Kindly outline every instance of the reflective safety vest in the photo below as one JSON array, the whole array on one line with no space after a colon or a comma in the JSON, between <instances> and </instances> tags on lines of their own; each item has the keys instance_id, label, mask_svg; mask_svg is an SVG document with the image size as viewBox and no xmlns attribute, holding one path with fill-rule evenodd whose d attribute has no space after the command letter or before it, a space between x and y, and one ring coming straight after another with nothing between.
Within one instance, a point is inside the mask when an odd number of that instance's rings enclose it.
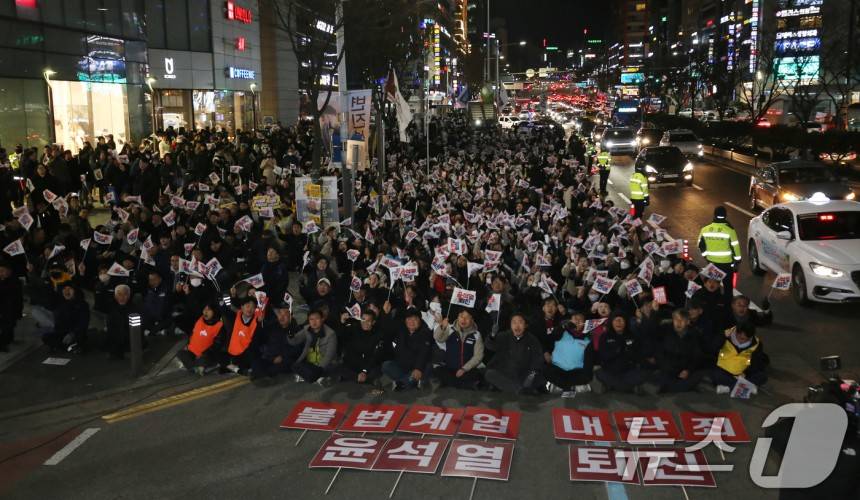
<instances>
[{"instance_id":1,"label":"reflective safety vest","mask_svg":"<svg viewBox=\"0 0 860 500\"><path fill-rule=\"evenodd\" d=\"M699 237L699 241L704 243L705 250L701 253L709 262L717 264L726 264L741 260L741 253L737 233L730 225L722 222L714 222L703 227L700 232Z\"/></svg>"},{"instance_id":2,"label":"reflective safety vest","mask_svg":"<svg viewBox=\"0 0 860 500\"><path fill-rule=\"evenodd\" d=\"M241 312L237 312L228 347L228 353L233 356L241 355L250 345L256 330L257 322L257 318L255 314L250 324L246 325L243 322Z\"/></svg>"},{"instance_id":3,"label":"reflective safety vest","mask_svg":"<svg viewBox=\"0 0 860 500\"><path fill-rule=\"evenodd\" d=\"M634 172L630 179L629 188L630 186L630 200L643 200L649 195L648 186L648 179L640 172Z\"/></svg>"},{"instance_id":4,"label":"reflective safety vest","mask_svg":"<svg viewBox=\"0 0 860 500\"><path fill-rule=\"evenodd\" d=\"M597 156L597 161L599 165L604 166L610 166L611 156L608 151L601 151Z\"/></svg>"},{"instance_id":5,"label":"reflective safety vest","mask_svg":"<svg viewBox=\"0 0 860 500\"><path fill-rule=\"evenodd\" d=\"M207 324L202 317L197 320L194 326L189 340L188 349L191 352L198 358L213 345L223 326L223 321L219 321L211 325Z\"/></svg>"},{"instance_id":6,"label":"reflective safety vest","mask_svg":"<svg viewBox=\"0 0 860 500\"><path fill-rule=\"evenodd\" d=\"M756 338L753 344L747 348L740 351L730 340L726 340L718 355L717 366L730 373L735 376L740 375L748 369L752 362L753 353L759 348L759 340Z\"/></svg>"}]
</instances>

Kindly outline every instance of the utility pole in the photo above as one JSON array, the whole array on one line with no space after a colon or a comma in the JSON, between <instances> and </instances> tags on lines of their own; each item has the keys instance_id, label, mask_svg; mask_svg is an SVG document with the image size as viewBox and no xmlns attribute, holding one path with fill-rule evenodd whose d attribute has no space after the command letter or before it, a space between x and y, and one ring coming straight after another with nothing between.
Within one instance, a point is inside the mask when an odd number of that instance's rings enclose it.
<instances>
[{"instance_id":1,"label":"utility pole","mask_svg":"<svg viewBox=\"0 0 860 500\"><path fill-rule=\"evenodd\" d=\"M844 125L844 129L848 130L848 107L851 101L850 93L852 87L853 57L855 41L856 6L856 0L851 0L850 7L848 34L848 45L846 57L846 81L845 94L843 97L844 108L842 121Z\"/></svg>"},{"instance_id":2,"label":"utility pole","mask_svg":"<svg viewBox=\"0 0 860 500\"><path fill-rule=\"evenodd\" d=\"M486 26L487 54L486 66L485 81L489 81L491 78L491 51L490 46L491 40L490 36L491 32L490 21L490 14L491 0L487 0L487 22Z\"/></svg>"},{"instance_id":3,"label":"utility pole","mask_svg":"<svg viewBox=\"0 0 860 500\"><path fill-rule=\"evenodd\" d=\"M340 124L340 131L341 173L345 218L352 218L354 209L353 207L354 173L347 160L348 123L349 111L346 64L346 55L344 51L345 34L343 0L337 2L336 13L336 23L338 27L336 34L336 51L341 57L338 67L338 89L341 107Z\"/></svg>"}]
</instances>

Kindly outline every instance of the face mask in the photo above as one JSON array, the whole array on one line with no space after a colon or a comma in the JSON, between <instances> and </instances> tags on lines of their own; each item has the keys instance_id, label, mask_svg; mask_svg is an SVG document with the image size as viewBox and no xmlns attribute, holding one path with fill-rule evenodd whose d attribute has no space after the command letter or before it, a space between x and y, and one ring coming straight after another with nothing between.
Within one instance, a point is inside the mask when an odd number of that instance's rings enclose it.
<instances>
[{"instance_id":1,"label":"face mask","mask_svg":"<svg viewBox=\"0 0 860 500\"><path fill-rule=\"evenodd\" d=\"M199 287L202 283L202 280L199 278L191 278L190 281L191 286L195 287Z\"/></svg>"},{"instance_id":2,"label":"face mask","mask_svg":"<svg viewBox=\"0 0 860 500\"><path fill-rule=\"evenodd\" d=\"M596 248L598 252L604 252L605 250L605 246L603 245L598 245Z\"/></svg>"},{"instance_id":3,"label":"face mask","mask_svg":"<svg viewBox=\"0 0 860 500\"><path fill-rule=\"evenodd\" d=\"M593 303L598 301L600 297L598 294L589 294L588 297L589 301Z\"/></svg>"},{"instance_id":4,"label":"face mask","mask_svg":"<svg viewBox=\"0 0 860 500\"><path fill-rule=\"evenodd\" d=\"M660 268L664 270L667 270L670 266L670 261L666 260L661 260L660 263Z\"/></svg>"},{"instance_id":5,"label":"face mask","mask_svg":"<svg viewBox=\"0 0 860 500\"><path fill-rule=\"evenodd\" d=\"M624 260L623 259L620 263L620 267L622 270L626 270L630 268L630 265L628 261Z\"/></svg>"}]
</instances>

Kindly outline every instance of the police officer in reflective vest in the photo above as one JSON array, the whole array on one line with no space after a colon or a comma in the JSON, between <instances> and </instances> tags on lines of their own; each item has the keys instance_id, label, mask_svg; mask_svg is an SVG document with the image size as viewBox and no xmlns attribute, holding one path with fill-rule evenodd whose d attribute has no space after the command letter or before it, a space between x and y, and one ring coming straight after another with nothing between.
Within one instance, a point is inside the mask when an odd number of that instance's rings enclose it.
<instances>
[{"instance_id":1,"label":"police officer in reflective vest","mask_svg":"<svg viewBox=\"0 0 860 500\"><path fill-rule=\"evenodd\" d=\"M631 177L629 182L630 194L630 199L634 208L633 218L639 218L643 215L645 207L649 204L649 193L648 180L644 173L644 165L637 165L634 173Z\"/></svg>"},{"instance_id":2,"label":"police officer in reflective vest","mask_svg":"<svg viewBox=\"0 0 860 500\"><path fill-rule=\"evenodd\" d=\"M610 172L611 164L611 156L609 152L602 149L597 155L597 161L599 177L599 184L600 194L604 197L607 193L607 184Z\"/></svg>"},{"instance_id":3,"label":"police officer in reflective vest","mask_svg":"<svg viewBox=\"0 0 860 500\"><path fill-rule=\"evenodd\" d=\"M726 274L723 280L723 289L727 305L731 302L733 294L733 275L735 268L735 264L741 260L741 253L737 233L727 219L727 213L725 207L719 206L714 209L714 218L713 222L703 227L700 232L698 242L699 249L708 262L712 263Z\"/></svg>"}]
</instances>

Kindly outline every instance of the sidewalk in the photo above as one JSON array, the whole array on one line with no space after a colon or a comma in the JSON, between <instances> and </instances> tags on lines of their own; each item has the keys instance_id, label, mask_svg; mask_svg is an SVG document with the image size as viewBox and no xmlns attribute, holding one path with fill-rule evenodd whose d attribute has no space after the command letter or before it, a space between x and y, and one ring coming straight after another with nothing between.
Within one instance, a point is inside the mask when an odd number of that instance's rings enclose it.
<instances>
[{"instance_id":1,"label":"sidewalk","mask_svg":"<svg viewBox=\"0 0 860 500\"><path fill-rule=\"evenodd\" d=\"M140 379L132 377L130 360L111 360L99 347L103 344L105 335L101 329L102 321L94 316L89 336L90 350L84 354L61 353L51 354L36 335L33 321L28 315L16 327L16 341L10 353L2 353L0 359L0 408L11 410L54 402L124 387ZM142 378L157 368L167 372L174 368L167 356L175 345L184 339L172 336L158 337L149 336L148 347L143 353Z\"/></svg>"}]
</instances>

